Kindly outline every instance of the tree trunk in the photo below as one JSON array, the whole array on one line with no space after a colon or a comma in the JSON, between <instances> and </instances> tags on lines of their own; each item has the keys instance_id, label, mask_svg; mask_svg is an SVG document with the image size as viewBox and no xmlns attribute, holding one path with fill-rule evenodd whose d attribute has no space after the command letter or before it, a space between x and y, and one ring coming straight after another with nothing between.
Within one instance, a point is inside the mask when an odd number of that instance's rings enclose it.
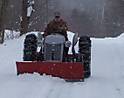
<instances>
[{"instance_id":1,"label":"tree trunk","mask_svg":"<svg viewBox=\"0 0 124 98\"><path fill-rule=\"evenodd\" d=\"M29 0L22 0L22 15L21 24L21 28L20 32L21 30L20 36L26 33L27 33L28 29L28 21L27 12L28 2L27 1Z\"/></svg>"},{"instance_id":2,"label":"tree trunk","mask_svg":"<svg viewBox=\"0 0 124 98\"><path fill-rule=\"evenodd\" d=\"M7 0L0 0L0 43L2 44L4 41L4 35L5 23L5 19L6 15L5 15L7 3Z\"/></svg>"}]
</instances>

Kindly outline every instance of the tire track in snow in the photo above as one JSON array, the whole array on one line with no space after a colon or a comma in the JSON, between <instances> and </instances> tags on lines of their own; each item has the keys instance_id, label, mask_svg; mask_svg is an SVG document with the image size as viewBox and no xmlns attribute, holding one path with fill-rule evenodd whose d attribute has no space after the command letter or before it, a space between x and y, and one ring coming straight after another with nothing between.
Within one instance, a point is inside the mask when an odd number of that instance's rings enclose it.
<instances>
[{"instance_id":1,"label":"tire track in snow","mask_svg":"<svg viewBox=\"0 0 124 98\"><path fill-rule=\"evenodd\" d=\"M116 81L114 81L114 85L119 96L120 96L120 98L124 98L124 94L123 93L124 92L124 86L120 85L124 83L124 78L123 77L124 77L124 65L123 64L124 64L123 58L124 59L124 51L122 51L122 49L123 47L122 47L122 44L119 43L116 43L116 45L114 45L114 48L116 52L116 56L119 61L118 61L118 64L117 67L118 67L118 77L117 78ZM123 55L122 55L123 52ZM122 56L123 56L123 57ZM121 75L121 76L120 76Z\"/></svg>"},{"instance_id":2,"label":"tire track in snow","mask_svg":"<svg viewBox=\"0 0 124 98\"><path fill-rule=\"evenodd\" d=\"M69 87L68 83L65 82L64 84L61 82L57 83L56 83L51 91L50 93L49 91L49 96L47 98L68 98L69 97L68 94L68 89ZM63 97L63 96L64 96L65 97Z\"/></svg>"}]
</instances>

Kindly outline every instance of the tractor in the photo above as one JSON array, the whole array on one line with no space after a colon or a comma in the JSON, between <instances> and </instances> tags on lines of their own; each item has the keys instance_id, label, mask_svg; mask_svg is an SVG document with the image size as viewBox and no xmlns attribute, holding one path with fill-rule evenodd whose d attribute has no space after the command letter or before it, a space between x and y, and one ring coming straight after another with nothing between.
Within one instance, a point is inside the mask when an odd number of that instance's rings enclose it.
<instances>
[{"instance_id":1,"label":"tractor","mask_svg":"<svg viewBox=\"0 0 124 98\"><path fill-rule=\"evenodd\" d=\"M28 34L27 34L24 40L23 59L23 61L19 62L20 61L16 62L17 71L17 75L28 73L33 74L35 71L35 73L39 73L40 75L47 74L45 75L50 75L54 77L58 77L66 80L67 81L84 81L84 79L90 77L91 75L91 66L90 68L91 62L91 42L90 37L86 36L83 36L79 37L77 33L75 33L72 39L72 41L66 41L64 36L56 33L54 33L45 37L43 37L43 34L39 33L36 35L32 33ZM70 48L71 52L72 53L65 52L66 48L67 49ZM78 52L76 52L75 48L76 44L78 47ZM71 48L70 46L71 44Z\"/></svg>"}]
</instances>

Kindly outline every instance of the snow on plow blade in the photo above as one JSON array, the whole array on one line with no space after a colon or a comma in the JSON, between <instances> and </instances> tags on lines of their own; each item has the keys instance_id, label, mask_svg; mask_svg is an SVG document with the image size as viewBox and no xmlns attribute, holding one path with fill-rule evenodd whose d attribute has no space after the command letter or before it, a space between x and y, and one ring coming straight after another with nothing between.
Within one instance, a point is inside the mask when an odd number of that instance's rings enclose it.
<instances>
[{"instance_id":1,"label":"snow on plow blade","mask_svg":"<svg viewBox=\"0 0 124 98\"><path fill-rule=\"evenodd\" d=\"M83 81L84 79L84 72L83 65L81 63L77 62L71 62L73 63L69 62L37 62L33 61L35 62L16 62L17 70L17 74L20 75L18 74L30 73L34 73L34 72L38 73L42 75L42 74L51 75L54 77L59 77L64 79L68 81Z\"/></svg>"}]
</instances>

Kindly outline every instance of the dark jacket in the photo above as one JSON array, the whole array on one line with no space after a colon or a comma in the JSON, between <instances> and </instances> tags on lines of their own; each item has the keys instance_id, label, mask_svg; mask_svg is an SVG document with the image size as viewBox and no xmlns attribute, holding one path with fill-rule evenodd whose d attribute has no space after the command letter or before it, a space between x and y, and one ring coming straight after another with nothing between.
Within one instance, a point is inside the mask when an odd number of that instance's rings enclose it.
<instances>
[{"instance_id":1,"label":"dark jacket","mask_svg":"<svg viewBox=\"0 0 124 98\"><path fill-rule=\"evenodd\" d=\"M68 28L66 23L63 19L59 19L59 21L56 21L54 18L47 26L47 28L46 26L44 33L45 31L44 35L46 36L49 35L53 33L57 33L65 36L66 42L68 40L67 36L67 32Z\"/></svg>"}]
</instances>

